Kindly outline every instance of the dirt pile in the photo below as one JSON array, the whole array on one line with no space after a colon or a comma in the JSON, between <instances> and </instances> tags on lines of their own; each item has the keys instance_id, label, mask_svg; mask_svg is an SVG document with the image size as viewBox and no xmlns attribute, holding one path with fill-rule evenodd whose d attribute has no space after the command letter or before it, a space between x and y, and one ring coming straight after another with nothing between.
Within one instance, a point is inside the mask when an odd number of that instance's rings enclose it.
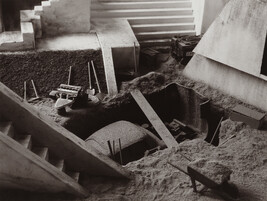
<instances>
[{"instance_id":1,"label":"dirt pile","mask_svg":"<svg viewBox=\"0 0 267 201\"><path fill-rule=\"evenodd\" d=\"M236 134L236 138L231 139L221 147L215 147L207 143L202 139L198 139L184 142L180 144L179 148L175 149L168 149L158 152L134 162L127 164L126 168L134 173L134 179L128 183L118 184L115 182L98 186L97 189L101 189L93 193L91 197L85 200L93 200L97 198L100 200L188 200L192 201L197 200L209 201L207 200L224 200L219 195L209 190L202 195L194 193L192 189L191 182L188 176L168 164L168 161L176 162L181 167L187 165L189 162L179 154L183 154L193 160L204 158L208 160L215 160L227 167L233 171L230 181L236 185L240 192L240 196L239 200L267 200L266 185L267 187L267 133L251 129L247 127L240 127L240 124L227 120L222 125L221 132L227 131L230 126L233 131L228 131L226 135ZM202 185L197 183L198 188Z\"/></svg>"}]
</instances>

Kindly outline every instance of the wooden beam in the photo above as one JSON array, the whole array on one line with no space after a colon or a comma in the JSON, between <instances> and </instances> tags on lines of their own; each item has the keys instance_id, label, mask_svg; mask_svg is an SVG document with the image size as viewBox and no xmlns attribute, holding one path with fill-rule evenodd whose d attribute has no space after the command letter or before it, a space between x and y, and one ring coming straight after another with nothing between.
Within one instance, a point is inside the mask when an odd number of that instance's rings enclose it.
<instances>
[{"instance_id":1,"label":"wooden beam","mask_svg":"<svg viewBox=\"0 0 267 201\"><path fill-rule=\"evenodd\" d=\"M159 134L166 145L168 147L177 147L178 145L178 143L167 128L166 127L159 117L148 102L143 95L139 90L134 90L136 91L132 91L131 94L139 106L146 116L157 132Z\"/></svg>"}]
</instances>

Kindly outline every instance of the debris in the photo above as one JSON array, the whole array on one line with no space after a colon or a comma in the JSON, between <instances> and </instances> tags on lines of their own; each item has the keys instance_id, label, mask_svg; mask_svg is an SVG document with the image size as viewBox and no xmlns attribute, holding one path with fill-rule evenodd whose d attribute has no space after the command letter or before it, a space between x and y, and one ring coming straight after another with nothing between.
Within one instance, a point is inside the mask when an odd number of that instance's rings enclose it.
<instances>
[{"instance_id":1,"label":"debris","mask_svg":"<svg viewBox=\"0 0 267 201\"><path fill-rule=\"evenodd\" d=\"M227 143L229 140L234 138L235 136L236 138L236 134L234 134L232 135L223 142L221 144L220 143L218 147L223 145Z\"/></svg>"},{"instance_id":2,"label":"debris","mask_svg":"<svg viewBox=\"0 0 267 201\"><path fill-rule=\"evenodd\" d=\"M200 40L202 38L199 36L176 36L172 38L171 43L172 50L171 52L173 57L178 60L182 59L181 63L183 64L187 64L189 60L190 60L194 53L193 54L193 50L196 46Z\"/></svg>"},{"instance_id":3,"label":"debris","mask_svg":"<svg viewBox=\"0 0 267 201\"><path fill-rule=\"evenodd\" d=\"M216 129L210 142L210 144L213 144L215 137L220 127L221 123L222 122L224 117L221 117L221 118Z\"/></svg>"},{"instance_id":4,"label":"debris","mask_svg":"<svg viewBox=\"0 0 267 201\"><path fill-rule=\"evenodd\" d=\"M98 78L94 64L94 63L92 60L91 63L93 70L96 81L97 86L98 88L98 92L100 93L96 94L96 96L100 101L104 99L106 95L105 94L101 92L101 90Z\"/></svg>"},{"instance_id":5,"label":"debris","mask_svg":"<svg viewBox=\"0 0 267 201\"><path fill-rule=\"evenodd\" d=\"M58 87L57 91L59 95L59 98L57 100L55 104L55 108L59 110L71 105L75 102L75 100L79 95L79 94L81 91L81 86L77 86L61 84L59 88Z\"/></svg>"},{"instance_id":6,"label":"debris","mask_svg":"<svg viewBox=\"0 0 267 201\"><path fill-rule=\"evenodd\" d=\"M140 62L146 66L151 68L155 68L157 64L157 59L159 52L160 51L155 50L152 48L143 48L145 49L141 49L140 56Z\"/></svg>"},{"instance_id":7,"label":"debris","mask_svg":"<svg viewBox=\"0 0 267 201\"><path fill-rule=\"evenodd\" d=\"M68 106L71 106L80 95L81 93L82 87L80 86L70 85L71 82L72 66L70 66L69 71L68 80L68 84L60 84L60 87L55 91L56 90L51 91L49 95L52 96L58 97L54 107L57 109L58 113L63 114L67 111L66 110L65 108Z\"/></svg>"},{"instance_id":8,"label":"debris","mask_svg":"<svg viewBox=\"0 0 267 201\"><path fill-rule=\"evenodd\" d=\"M90 97L95 95L95 90L96 89L92 88L92 84L91 75L90 63L88 61L88 75L89 89L87 89L88 98L90 99L92 98Z\"/></svg>"},{"instance_id":9,"label":"debris","mask_svg":"<svg viewBox=\"0 0 267 201\"><path fill-rule=\"evenodd\" d=\"M40 97L38 95L35 85L33 80L31 80L32 85L34 90L35 96L35 97L30 99L29 102L32 102L40 99Z\"/></svg>"},{"instance_id":10,"label":"debris","mask_svg":"<svg viewBox=\"0 0 267 201\"><path fill-rule=\"evenodd\" d=\"M146 150L144 154L145 157L155 152L160 150L162 148L159 146L156 147L149 150Z\"/></svg>"}]
</instances>

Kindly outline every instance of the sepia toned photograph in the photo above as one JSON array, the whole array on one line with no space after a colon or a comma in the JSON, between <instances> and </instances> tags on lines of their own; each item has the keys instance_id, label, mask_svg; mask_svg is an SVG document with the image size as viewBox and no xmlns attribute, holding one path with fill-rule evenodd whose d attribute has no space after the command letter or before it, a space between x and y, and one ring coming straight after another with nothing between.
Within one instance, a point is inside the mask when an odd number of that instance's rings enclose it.
<instances>
[{"instance_id":1,"label":"sepia toned photograph","mask_svg":"<svg viewBox=\"0 0 267 201\"><path fill-rule=\"evenodd\" d=\"M266 45L267 31L267 0L0 0L0 201L267 201L267 49Z\"/></svg>"}]
</instances>

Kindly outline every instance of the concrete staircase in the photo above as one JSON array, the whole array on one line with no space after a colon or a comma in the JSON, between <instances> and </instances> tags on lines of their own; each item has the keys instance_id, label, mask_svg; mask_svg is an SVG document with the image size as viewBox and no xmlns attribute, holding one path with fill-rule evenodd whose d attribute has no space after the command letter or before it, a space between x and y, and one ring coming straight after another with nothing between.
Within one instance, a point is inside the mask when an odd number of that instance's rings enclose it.
<instances>
[{"instance_id":1,"label":"concrete staircase","mask_svg":"<svg viewBox=\"0 0 267 201\"><path fill-rule=\"evenodd\" d=\"M32 192L39 189L42 182L47 184L49 181L50 186L43 186L42 191L50 191L52 187L56 186L61 189L59 191L69 190L69 192L79 196L85 196L89 193L79 183L80 172L70 171L64 160L65 159L55 158L52 151L50 152L49 148L34 141L32 135L18 132L14 126L13 122L4 120L0 121L0 140L1 148L4 152L0 152L2 165L4 161L6 166L1 166L0 172L2 181L0 181L0 186L3 187L15 188L16 186L27 191L30 185ZM51 175L57 178L54 184L50 182L52 179L47 176L45 172L39 175L36 175L36 170L40 171L41 168L45 168ZM21 170L17 171L13 170L19 165L13 160L19 157L19 161ZM29 180L32 179L32 184L29 184L27 180ZM31 174L26 169L30 170ZM58 191L58 188L53 190ZM29 159L31 163L30 166Z\"/></svg>"},{"instance_id":2,"label":"concrete staircase","mask_svg":"<svg viewBox=\"0 0 267 201\"><path fill-rule=\"evenodd\" d=\"M29 191L46 192L67 192L82 197L86 197L89 191L82 186L80 177L104 176L122 178L129 178L129 173L116 163L107 157L98 153L93 149L86 146L85 142L38 112L30 105L26 103L18 96L4 85L0 82L0 165L0 188L10 188L21 189Z\"/></svg>"},{"instance_id":3,"label":"concrete staircase","mask_svg":"<svg viewBox=\"0 0 267 201\"><path fill-rule=\"evenodd\" d=\"M35 48L35 38L41 38L42 36L41 21L40 16L36 15L34 10L21 10L20 13L20 31L9 31L0 33L0 51L15 51L26 50L30 50Z\"/></svg>"},{"instance_id":4,"label":"concrete staircase","mask_svg":"<svg viewBox=\"0 0 267 201\"><path fill-rule=\"evenodd\" d=\"M40 5L34 6L34 15L40 17L42 22L42 33L45 37L54 36L65 34L80 33L88 33L90 30L90 1L86 0L43 0Z\"/></svg>"},{"instance_id":5,"label":"concrete staircase","mask_svg":"<svg viewBox=\"0 0 267 201\"><path fill-rule=\"evenodd\" d=\"M92 0L92 12L91 19L96 20L102 18L126 18L129 22L141 46L154 46L169 45L172 37L176 35L196 35L193 13L192 4L191 0L119 0L115 0L111 1L107 0Z\"/></svg>"},{"instance_id":6,"label":"concrete staircase","mask_svg":"<svg viewBox=\"0 0 267 201\"><path fill-rule=\"evenodd\" d=\"M0 51L12 51L27 50L34 49L35 45L35 35L33 26L31 22L21 22L21 31L9 31L0 33Z\"/></svg>"}]
</instances>

